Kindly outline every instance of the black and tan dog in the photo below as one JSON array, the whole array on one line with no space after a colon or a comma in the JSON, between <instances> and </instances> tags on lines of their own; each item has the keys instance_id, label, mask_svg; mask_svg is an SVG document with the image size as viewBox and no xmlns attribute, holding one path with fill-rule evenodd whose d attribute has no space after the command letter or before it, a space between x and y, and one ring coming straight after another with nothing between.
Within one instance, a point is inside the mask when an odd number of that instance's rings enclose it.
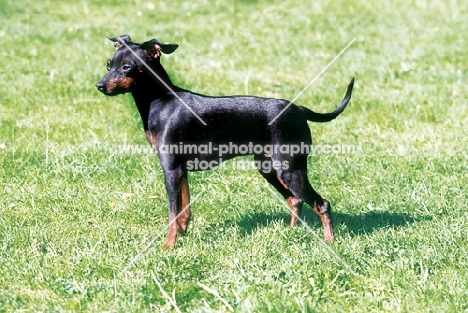
<instances>
[{"instance_id":1,"label":"black and tan dog","mask_svg":"<svg viewBox=\"0 0 468 313\"><path fill-rule=\"evenodd\" d=\"M169 237L162 247L171 248L175 245L178 234L186 231L191 215L189 207L189 192L187 171L207 169L197 165L216 165L225 160L241 155L253 154L260 174L285 198L291 209L291 226L295 226L304 201L311 206L319 216L323 225L326 241L332 241L334 237L332 228L331 205L312 188L307 177L307 157L310 151L302 148L312 145L311 136L307 121L318 122L329 122L342 113L351 98L354 80L350 82L345 96L338 107L331 113L316 113L304 107L295 105L285 100L246 96L214 97L199 94L179 88L173 84L160 62L161 53L171 54L179 46L175 44L163 44L155 38L141 44L133 43L128 35L111 38L117 51L108 62L108 72L96 85L97 89L106 95L111 96L131 92L142 119L147 138L158 153L163 171L169 203L169 216L170 224Z\"/></svg>"}]
</instances>

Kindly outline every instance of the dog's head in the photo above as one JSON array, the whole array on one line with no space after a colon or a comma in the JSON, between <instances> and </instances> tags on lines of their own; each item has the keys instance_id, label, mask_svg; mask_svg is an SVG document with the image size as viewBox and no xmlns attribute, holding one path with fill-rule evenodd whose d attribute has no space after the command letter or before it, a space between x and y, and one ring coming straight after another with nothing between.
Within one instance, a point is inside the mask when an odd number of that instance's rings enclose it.
<instances>
[{"instance_id":1,"label":"dog's head","mask_svg":"<svg viewBox=\"0 0 468 313\"><path fill-rule=\"evenodd\" d=\"M169 54L173 52L178 48L178 44L165 44L156 39L152 39L141 44L133 43L129 35L125 35L117 37L106 37L113 42L116 50L114 56L107 61L107 68L108 72L96 85L97 89L106 95L112 96L132 91L133 87L141 74L155 68L155 64L159 64L161 53Z\"/></svg>"}]
</instances>

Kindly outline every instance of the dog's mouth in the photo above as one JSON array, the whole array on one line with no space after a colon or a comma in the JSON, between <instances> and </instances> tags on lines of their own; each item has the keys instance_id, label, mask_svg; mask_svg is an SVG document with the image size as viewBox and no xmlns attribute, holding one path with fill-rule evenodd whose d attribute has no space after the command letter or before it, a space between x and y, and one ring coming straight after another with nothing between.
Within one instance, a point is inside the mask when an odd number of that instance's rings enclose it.
<instances>
[{"instance_id":1,"label":"dog's mouth","mask_svg":"<svg viewBox=\"0 0 468 313\"><path fill-rule=\"evenodd\" d=\"M99 91L108 96L115 96L117 95L126 93L131 91L131 87L134 83L134 79L129 77L123 77L125 78L116 79L112 79L106 82L100 81L100 82L96 84L96 87Z\"/></svg>"},{"instance_id":2,"label":"dog's mouth","mask_svg":"<svg viewBox=\"0 0 468 313\"><path fill-rule=\"evenodd\" d=\"M106 88L106 86L103 87L96 85L96 88L102 93L107 96L117 96L117 95L125 93L124 91L120 91L116 88L112 88L110 89Z\"/></svg>"}]
</instances>

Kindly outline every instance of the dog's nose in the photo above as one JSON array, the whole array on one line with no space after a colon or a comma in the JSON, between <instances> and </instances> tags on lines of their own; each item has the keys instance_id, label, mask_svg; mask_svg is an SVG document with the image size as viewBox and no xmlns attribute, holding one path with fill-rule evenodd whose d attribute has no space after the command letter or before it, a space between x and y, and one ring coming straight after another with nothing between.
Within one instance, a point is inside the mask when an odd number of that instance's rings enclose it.
<instances>
[{"instance_id":1,"label":"dog's nose","mask_svg":"<svg viewBox=\"0 0 468 313\"><path fill-rule=\"evenodd\" d=\"M104 92L106 89L106 87L104 83L100 82L99 82L95 85L96 87L100 92Z\"/></svg>"}]
</instances>

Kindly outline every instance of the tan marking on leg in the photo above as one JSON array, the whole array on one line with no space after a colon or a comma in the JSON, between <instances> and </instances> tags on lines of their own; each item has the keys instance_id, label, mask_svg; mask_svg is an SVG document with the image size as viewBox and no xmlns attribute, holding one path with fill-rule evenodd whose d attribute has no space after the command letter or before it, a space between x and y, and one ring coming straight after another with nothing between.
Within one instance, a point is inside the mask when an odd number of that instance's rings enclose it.
<instances>
[{"instance_id":1,"label":"tan marking on leg","mask_svg":"<svg viewBox=\"0 0 468 313\"><path fill-rule=\"evenodd\" d=\"M297 224L298 218L296 217L300 217L301 213L302 207L303 202L293 197L290 197L286 199L286 200L291 210L291 218L290 225L291 227L295 227Z\"/></svg>"},{"instance_id":2,"label":"tan marking on leg","mask_svg":"<svg viewBox=\"0 0 468 313\"><path fill-rule=\"evenodd\" d=\"M177 239L177 235L179 231L179 226L176 220L175 221L176 214L170 213L169 218L169 222L171 223L169 226L169 233L168 237L166 241L161 248L166 249L170 249L174 248ZM174 213L177 211L173 211Z\"/></svg>"},{"instance_id":3,"label":"tan marking on leg","mask_svg":"<svg viewBox=\"0 0 468 313\"><path fill-rule=\"evenodd\" d=\"M190 195L189 190L188 179L185 177L182 178L181 187L181 210L184 210L183 211L180 215L177 222L178 222L180 227L179 231L180 233L184 233L186 231L191 218L191 213L189 204L190 202Z\"/></svg>"},{"instance_id":4,"label":"tan marking on leg","mask_svg":"<svg viewBox=\"0 0 468 313\"><path fill-rule=\"evenodd\" d=\"M319 215L321 221L324 228L325 241L330 242L334 241L333 227L332 223L331 214L331 206L328 200L324 199L323 200L323 205L319 206L320 205L315 204L313 208L315 212Z\"/></svg>"}]
</instances>

